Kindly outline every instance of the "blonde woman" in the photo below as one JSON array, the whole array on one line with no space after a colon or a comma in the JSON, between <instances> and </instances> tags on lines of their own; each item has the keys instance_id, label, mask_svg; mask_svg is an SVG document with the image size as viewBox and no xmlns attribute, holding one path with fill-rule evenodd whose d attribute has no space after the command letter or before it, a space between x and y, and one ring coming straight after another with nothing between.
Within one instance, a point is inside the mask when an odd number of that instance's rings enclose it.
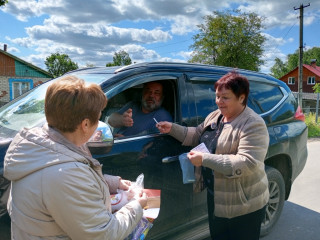
<instances>
[{"instance_id":1,"label":"blonde woman","mask_svg":"<svg viewBox=\"0 0 320 240\"><path fill-rule=\"evenodd\" d=\"M117 188L127 189L130 181L123 180L119 177L103 175L98 161L92 158L85 144L93 134L97 127L101 112L107 104L107 99L99 86L95 84L86 85L84 81L76 77L66 76L53 82L47 90L45 101L45 111L47 122L45 126L21 130L13 140L5 157L4 176L12 182L11 192L8 203L8 210L11 218L12 238L17 240L38 239L123 239L133 231L142 216L143 208L146 204L146 195L142 194L122 208L116 214L111 214L110 192L115 192Z\"/></svg>"}]
</instances>

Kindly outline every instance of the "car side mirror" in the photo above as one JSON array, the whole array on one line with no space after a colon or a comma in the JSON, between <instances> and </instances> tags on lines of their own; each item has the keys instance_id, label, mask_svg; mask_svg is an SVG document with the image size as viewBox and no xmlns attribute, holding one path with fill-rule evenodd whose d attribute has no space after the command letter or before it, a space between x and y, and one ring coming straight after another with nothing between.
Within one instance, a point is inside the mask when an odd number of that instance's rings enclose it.
<instances>
[{"instance_id":1,"label":"car side mirror","mask_svg":"<svg viewBox=\"0 0 320 240\"><path fill-rule=\"evenodd\" d=\"M101 121L99 121L98 127L91 137L87 143L87 145L92 155L99 155L109 153L112 148L114 140L111 129L109 125Z\"/></svg>"}]
</instances>

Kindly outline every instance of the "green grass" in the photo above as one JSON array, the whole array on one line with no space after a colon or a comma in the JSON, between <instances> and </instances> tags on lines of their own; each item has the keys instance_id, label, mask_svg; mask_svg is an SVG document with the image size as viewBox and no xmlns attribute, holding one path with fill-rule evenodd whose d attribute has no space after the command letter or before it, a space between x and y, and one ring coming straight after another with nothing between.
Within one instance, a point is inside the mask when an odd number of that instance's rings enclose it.
<instances>
[{"instance_id":1,"label":"green grass","mask_svg":"<svg viewBox=\"0 0 320 240\"><path fill-rule=\"evenodd\" d=\"M308 137L320 137L320 117L318 114L318 120L317 124L315 121L316 115L315 113L310 113L305 115L305 123L307 124L308 128Z\"/></svg>"}]
</instances>

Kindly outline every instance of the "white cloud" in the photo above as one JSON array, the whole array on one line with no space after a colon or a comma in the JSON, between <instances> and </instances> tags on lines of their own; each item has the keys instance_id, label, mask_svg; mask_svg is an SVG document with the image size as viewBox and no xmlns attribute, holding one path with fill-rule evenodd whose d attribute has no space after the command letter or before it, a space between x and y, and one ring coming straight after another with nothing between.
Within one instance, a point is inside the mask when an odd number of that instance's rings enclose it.
<instances>
[{"instance_id":1,"label":"white cloud","mask_svg":"<svg viewBox=\"0 0 320 240\"><path fill-rule=\"evenodd\" d=\"M163 62L179 62L183 63L187 62L184 60L172 58L166 57L161 57L163 58L159 58L158 61Z\"/></svg>"},{"instance_id":2,"label":"white cloud","mask_svg":"<svg viewBox=\"0 0 320 240\"><path fill-rule=\"evenodd\" d=\"M24 60L31 63L36 66L39 66L45 70L46 68L44 64L44 60L49 56L47 56L44 54L32 54L25 57L20 57Z\"/></svg>"},{"instance_id":3,"label":"white cloud","mask_svg":"<svg viewBox=\"0 0 320 240\"><path fill-rule=\"evenodd\" d=\"M17 48L13 47L7 45L7 52L14 53L18 53L21 51ZM4 45L7 43L0 42L0 49L3 50L4 50Z\"/></svg>"},{"instance_id":4,"label":"white cloud","mask_svg":"<svg viewBox=\"0 0 320 240\"><path fill-rule=\"evenodd\" d=\"M270 69L275 63L275 58L279 58L283 61L287 61L286 60L287 55L282 52L279 48L281 46L285 44L288 40L286 40L282 38L277 38L272 36L268 34L263 34L266 38L266 42L264 46L264 53L261 59L265 61L265 62L263 66L261 66L261 72L268 73L270 73Z\"/></svg>"},{"instance_id":5,"label":"white cloud","mask_svg":"<svg viewBox=\"0 0 320 240\"><path fill-rule=\"evenodd\" d=\"M183 16L177 16L174 20L171 26L171 30L172 34L182 35L188 32L190 32L194 31L198 29L197 25L201 23L200 19L191 17Z\"/></svg>"},{"instance_id":6,"label":"white cloud","mask_svg":"<svg viewBox=\"0 0 320 240\"><path fill-rule=\"evenodd\" d=\"M70 0L11 0L1 10L14 16L21 21L27 21L41 16L43 23L25 28L27 37L7 37L9 41L17 46L21 46L35 50L37 52L27 58L34 63L39 60L43 66L44 58L54 52L60 52L68 54L73 61L85 64L89 62L98 65L102 65L111 60L115 51L124 50L128 52L133 61L168 61L172 60L185 61L190 57L190 52L186 51L177 52L173 57L177 57L178 59L162 57L157 51L142 46L150 46L160 42L165 44L177 35L185 35L189 33L195 33L198 29L197 25L203 22L203 16L210 14L216 10L230 9L237 5L241 10L254 12L266 18L265 24L267 29L291 27L293 23L298 23L299 11L292 10L294 6L299 7L301 1L295 0L284 1L274 0L240 0L236 1L228 0L223 1L201 0L163 0L159 1L141 0L92 0L88 1ZM265 58L269 65L275 56L282 57L281 53L278 48L289 42L295 41L291 38L287 39L274 37L269 34L265 34L268 40L265 47L266 51ZM313 23L319 18L320 1L311 1L311 6L306 8L304 22L306 26ZM10 52L19 51L18 47L10 47ZM122 27L124 22L130 22L129 27Z\"/></svg>"},{"instance_id":7,"label":"white cloud","mask_svg":"<svg viewBox=\"0 0 320 240\"><path fill-rule=\"evenodd\" d=\"M85 47L89 45L98 44L98 46L102 45L113 44L121 45L131 43L145 43L164 42L170 39L171 37L168 32L157 29L151 30L131 28L123 28L107 25L100 22L92 24L82 23L73 23L71 24L66 21L57 22L54 17L45 21L43 25L38 25L28 28L27 27L27 32L30 37L37 40L47 39L52 41L64 43L67 42L78 45L81 47Z\"/></svg>"},{"instance_id":8,"label":"white cloud","mask_svg":"<svg viewBox=\"0 0 320 240\"><path fill-rule=\"evenodd\" d=\"M38 0L40 1L32 0L27 0L29 1L21 0L10 0L5 6L3 9L4 12L7 12L12 14L16 16L19 20L23 21L27 21L29 17L35 17L40 16L46 13L50 14L50 12L55 9L59 9L64 7L64 1L62 0ZM46 11L46 10L50 10L50 11Z\"/></svg>"},{"instance_id":9,"label":"white cloud","mask_svg":"<svg viewBox=\"0 0 320 240\"><path fill-rule=\"evenodd\" d=\"M285 44L288 41L281 37L275 37L269 34L265 33L262 34L266 37L265 49L266 48L276 48L280 46Z\"/></svg>"},{"instance_id":10,"label":"white cloud","mask_svg":"<svg viewBox=\"0 0 320 240\"><path fill-rule=\"evenodd\" d=\"M270 72L271 67L275 64L275 58L279 58L283 61L285 61L287 60L287 56L278 49L266 49L264 54L262 58L265 62L265 64L259 68L261 72L269 74Z\"/></svg>"},{"instance_id":11,"label":"white cloud","mask_svg":"<svg viewBox=\"0 0 320 240\"><path fill-rule=\"evenodd\" d=\"M304 47L304 51L305 51L309 50L313 48L313 46L307 46L309 45L305 46Z\"/></svg>"},{"instance_id":12,"label":"white cloud","mask_svg":"<svg viewBox=\"0 0 320 240\"><path fill-rule=\"evenodd\" d=\"M13 39L9 37L6 37L7 40L11 42L16 44L17 45L24 47L29 48L33 46L32 42L30 42L29 38L17 38Z\"/></svg>"},{"instance_id":13,"label":"white cloud","mask_svg":"<svg viewBox=\"0 0 320 240\"><path fill-rule=\"evenodd\" d=\"M67 19L53 16L45 20L43 25L36 25L26 29L28 37L23 38L9 39L12 43L29 48L33 48L41 54L36 56L48 56L52 53L57 52L66 53L73 61L80 62L95 61L100 65L105 65L106 62L112 61L113 54L117 51L128 48L127 53L132 52L134 58L141 61L155 60L161 57L154 51L143 48L137 44L153 43L158 41L165 42L171 39L170 33L157 29L152 30L129 28L127 29L103 24L100 22L94 24L78 23L69 24ZM33 55L32 61L37 58ZM135 46L134 48L125 46Z\"/></svg>"},{"instance_id":14,"label":"white cloud","mask_svg":"<svg viewBox=\"0 0 320 240\"><path fill-rule=\"evenodd\" d=\"M179 56L183 57L185 61L189 60L191 57L192 51L187 51L189 52L185 51L181 51L173 55L175 56Z\"/></svg>"},{"instance_id":15,"label":"white cloud","mask_svg":"<svg viewBox=\"0 0 320 240\"><path fill-rule=\"evenodd\" d=\"M130 44L128 45L122 46L121 48L116 51L125 50L129 55L133 62L152 61L159 61L157 60L161 57L160 56L156 51L147 49L139 45Z\"/></svg>"},{"instance_id":16,"label":"white cloud","mask_svg":"<svg viewBox=\"0 0 320 240\"><path fill-rule=\"evenodd\" d=\"M282 1L276 0L247 0L244 4L239 6L239 10L240 9L247 12L253 12L261 16L265 17L265 28L283 27L282 28L290 26L295 23L299 23L299 10L294 10L294 7L299 8L301 1L299 0ZM316 17L319 13L320 5L320 1L309 1L311 5L307 8L305 8L304 24L308 25L312 23L316 20Z\"/></svg>"},{"instance_id":17,"label":"white cloud","mask_svg":"<svg viewBox=\"0 0 320 240\"><path fill-rule=\"evenodd\" d=\"M290 38L286 41L291 42L295 41L294 40L294 38Z\"/></svg>"}]
</instances>

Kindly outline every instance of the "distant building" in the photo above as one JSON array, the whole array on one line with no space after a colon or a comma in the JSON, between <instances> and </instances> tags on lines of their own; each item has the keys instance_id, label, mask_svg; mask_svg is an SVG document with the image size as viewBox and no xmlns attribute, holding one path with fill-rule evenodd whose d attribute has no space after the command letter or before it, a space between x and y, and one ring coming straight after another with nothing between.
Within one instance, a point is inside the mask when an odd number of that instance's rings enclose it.
<instances>
[{"instance_id":1,"label":"distant building","mask_svg":"<svg viewBox=\"0 0 320 240\"><path fill-rule=\"evenodd\" d=\"M1 106L8 102L38 85L51 79L52 79L52 75L48 72L21 59L7 52L7 46L5 43L4 47L4 51L0 49L0 106Z\"/></svg>"},{"instance_id":2,"label":"distant building","mask_svg":"<svg viewBox=\"0 0 320 240\"><path fill-rule=\"evenodd\" d=\"M317 60L315 59L311 59L310 64L311 65L305 64L303 64L303 74L302 81L303 79L302 88L303 107L305 112L308 112L308 108L311 111L315 111L315 107L316 103L315 101L317 98L317 94L315 94L313 88L312 88L316 83L320 83L320 67L316 65ZM297 97L298 87L299 72L299 68L297 66L296 68L280 78L280 80L286 83L289 87L293 93L295 97Z\"/></svg>"},{"instance_id":3,"label":"distant building","mask_svg":"<svg viewBox=\"0 0 320 240\"><path fill-rule=\"evenodd\" d=\"M310 65L307 64L303 64L303 92L306 93L314 93L314 91L312 88L316 83L320 83L320 67L316 65L316 59L312 59ZM286 83L293 92L298 92L298 82L299 70L297 66L296 68L280 78L280 80L281 80Z\"/></svg>"}]
</instances>

